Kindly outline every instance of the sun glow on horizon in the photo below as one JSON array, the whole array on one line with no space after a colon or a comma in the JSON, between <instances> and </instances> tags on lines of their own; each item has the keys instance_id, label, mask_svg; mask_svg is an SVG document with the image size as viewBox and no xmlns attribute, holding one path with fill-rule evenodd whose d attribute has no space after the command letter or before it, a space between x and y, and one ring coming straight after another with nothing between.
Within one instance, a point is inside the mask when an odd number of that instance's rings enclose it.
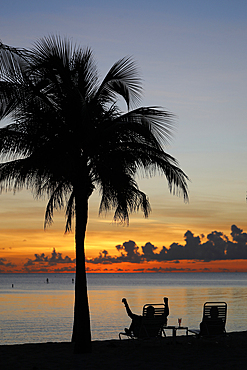
<instances>
[{"instance_id":1,"label":"sun glow on horizon","mask_svg":"<svg viewBox=\"0 0 247 370\"><path fill-rule=\"evenodd\" d=\"M140 264L133 264L125 262L118 264L113 264L109 265L99 264L96 266L89 263L86 264L86 269L87 273L175 273L184 272L188 273L197 272L207 273L208 272L247 272L247 260L210 261L210 262L187 260L181 261L173 261L158 263L145 262ZM1 268L1 273L75 273L75 264L73 263L68 264L66 263L46 266L45 264L40 264L30 265L29 267L23 268L23 260L16 258L12 260L11 265L6 265L5 268Z\"/></svg>"}]
</instances>

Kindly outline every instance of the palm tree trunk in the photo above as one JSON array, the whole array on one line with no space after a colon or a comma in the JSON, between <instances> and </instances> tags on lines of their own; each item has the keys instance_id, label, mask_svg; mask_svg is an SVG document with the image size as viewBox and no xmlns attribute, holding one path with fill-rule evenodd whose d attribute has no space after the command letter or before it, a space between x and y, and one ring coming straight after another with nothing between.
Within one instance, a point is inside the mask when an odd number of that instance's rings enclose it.
<instances>
[{"instance_id":1,"label":"palm tree trunk","mask_svg":"<svg viewBox=\"0 0 247 370\"><path fill-rule=\"evenodd\" d=\"M92 351L91 340L90 319L87 289L87 283L86 274L84 242L88 216L88 197L85 191L84 195L81 188L78 190L74 187L75 195L75 206L76 218L75 233L76 255L76 271L75 292L74 319L72 340L75 344L74 353L80 354L85 353L89 353Z\"/></svg>"}]
</instances>

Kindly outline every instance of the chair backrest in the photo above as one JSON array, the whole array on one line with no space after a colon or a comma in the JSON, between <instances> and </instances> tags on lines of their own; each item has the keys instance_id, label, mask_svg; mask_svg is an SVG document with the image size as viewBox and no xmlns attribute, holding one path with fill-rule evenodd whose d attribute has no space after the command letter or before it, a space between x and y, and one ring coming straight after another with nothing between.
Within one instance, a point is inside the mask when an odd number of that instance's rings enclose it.
<instances>
[{"instance_id":1,"label":"chair backrest","mask_svg":"<svg viewBox=\"0 0 247 370\"><path fill-rule=\"evenodd\" d=\"M142 323L140 331L139 337L143 338L144 337L156 337L161 335L162 334L162 330L167 321L167 317L165 315L165 305L163 304L147 304L143 306L143 314Z\"/></svg>"},{"instance_id":2,"label":"chair backrest","mask_svg":"<svg viewBox=\"0 0 247 370\"><path fill-rule=\"evenodd\" d=\"M153 312L153 317L158 318L163 318L165 313L165 305L163 304L145 304L143 307L143 317L151 317L150 313L151 315ZM150 307L154 308L150 310Z\"/></svg>"},{"instance_id":3,"label":"chair backrest","mask_svg":"<svg viewBox=\"0 0 247 370\"><path fill-rule=\"evenodd\" d=\"M227 313L227 303L225 302L206 302L203 307L203 323L205 332L201 334L216 335L221 334L225 332L225 328Z\"/></svg>"},{"instance_id":4,"label":"chair backrest","mask_svg":"<svg viewBox=\"0 0 247 370\"><path fill-rule=\"evenodd\" d=\"M214 320L215 318L219 318L225 323L226 323L227 309L227 303L225 302L207 302L204 304L203 313L203 319L209 319Z\"/></svg>"}]
</instances>

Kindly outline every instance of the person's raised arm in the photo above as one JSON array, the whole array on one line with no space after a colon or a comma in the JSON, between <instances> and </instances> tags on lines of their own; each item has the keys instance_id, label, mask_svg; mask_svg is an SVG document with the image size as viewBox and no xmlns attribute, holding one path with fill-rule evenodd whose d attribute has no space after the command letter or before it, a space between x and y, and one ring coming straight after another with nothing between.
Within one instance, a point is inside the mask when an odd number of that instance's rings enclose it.
<instances>
[{"instance_id":1,"label":"person's raised arm","mask_svg":"<svg viewBox=\"0 0 247 370\"><path fill-rule=\"evenodd\" d=\"M164 297L165 311L165 316L167 317L169 315L169 311L168 298L166 297Z\"/></svg>"},{"instance_id":2,"label":"person's raised arm","mask_svg":"<svg viewBox=\"0 0 247 370\"><path fill-rule=\"evenodd\" d=\"M126 299L124 298L123 297L122 302L125 306L126 310L126 311L129 317L132 318L133 316L133 315L132 311L131 311Z\"/></svg>"}]
</instances>

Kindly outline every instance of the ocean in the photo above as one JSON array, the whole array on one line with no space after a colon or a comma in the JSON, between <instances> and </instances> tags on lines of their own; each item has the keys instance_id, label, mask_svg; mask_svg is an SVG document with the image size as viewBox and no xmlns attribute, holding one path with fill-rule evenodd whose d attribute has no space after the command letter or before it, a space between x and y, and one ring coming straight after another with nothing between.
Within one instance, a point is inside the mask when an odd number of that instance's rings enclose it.
<instances>
[{"instance_id":1,"label":"ocean","mask_svg":"<svg viewBox=\"0 0 247 370\"><path fill-rule=\"evenodd\" d=\"M91 274L87 274L91 321L92 339L97 340L117 339L119 332L130 325L130 320L121 301L125 297L134 313L141 315L143 304L163 303L163 296L169 297L170 314L168 318L168 325L177 325L178 318L182 318L182 325L191 328L198 328L202 317L203 304L207 301L225 301L228 306L226 331L240 331L247 330L247 273L221 273L165 273ZM7 344L13 344L47 342L59 342L70 341L71 337L73 321L74 289L74 274L46 274L0 274L0 345Z\"/></svg>"}]
</instances>

